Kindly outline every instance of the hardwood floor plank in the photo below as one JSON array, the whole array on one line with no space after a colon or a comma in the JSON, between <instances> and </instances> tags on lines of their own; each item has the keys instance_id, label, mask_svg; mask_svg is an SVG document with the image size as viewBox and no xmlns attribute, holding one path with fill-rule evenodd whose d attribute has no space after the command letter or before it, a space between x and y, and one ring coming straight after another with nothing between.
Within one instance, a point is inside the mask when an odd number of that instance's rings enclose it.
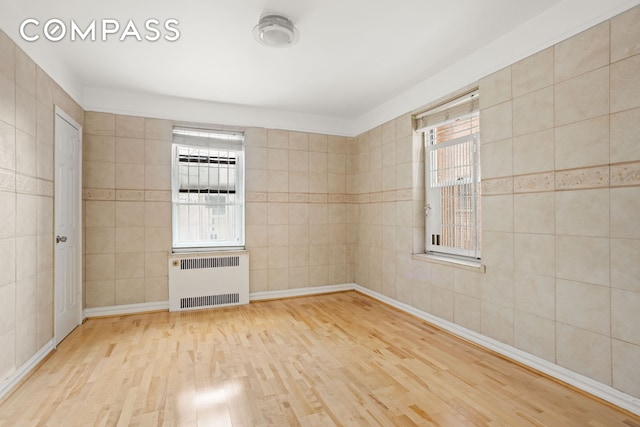
<instances>
[{"instance_id":1,"label":"hardwood floor plank","mask_svg":"<svg viewBox=\"0 0 640 427\"><path fill-rule=\"evenodd\" d=\"M45 362L0 405L0 426L210 426L465 426L609 426L640 427L640 419L508 361L356 292L256 303L246 306L185 313L156 313L89 320L73 332Z\"/></svg>"}]
</instances>

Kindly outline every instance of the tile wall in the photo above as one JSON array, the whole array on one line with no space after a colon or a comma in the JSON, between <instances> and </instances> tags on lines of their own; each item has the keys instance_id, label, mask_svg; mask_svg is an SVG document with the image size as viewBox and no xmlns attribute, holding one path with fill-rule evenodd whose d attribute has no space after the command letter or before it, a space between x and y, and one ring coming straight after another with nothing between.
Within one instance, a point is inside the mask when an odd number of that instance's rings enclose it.
<instances>
[{"instance_id":1,"label":"tile wall","mask_svg":"<svg viewBox=\"0 0 640 427\"><path fill-rule=\"evenodd\" d=\"M83 123L83 110L4 33L0 30L0 263L0 360L0 382L26 362L53 337L53 249L54 105L59 106L79 123Z\"/></svg>"},{"instance_id":2,"label":"tile wall","mask_svg":"<svg viewBox=\"0 0 640 427\"><path fill-rule=\"evenodd\" d=\"M92 112L86 112L84 133L84 189L86 240L85 249L86 306L90 308L168 300L167 257L171 247L171 121ZM352 139L332 136L256 128L246 129L246 244L250 252L250 291L254 292L352 282L347 262L348 224L356 221L353 209L346 205L347 155Z\"/></svg>"},{"instance_id":3,"label":"tile wall","mask_svg":"<svg viewBox=\"0 0 640 427\"><path fill-rule=\"evenodd\" d=\"M348 172L351 159L352 138L276 130L251 128L246 132L246 201L246 245L250 252L250 290L254 292L353 282L356 212L356 205L348 203L347 190Z\"/></svg>"},{"instance_id":4,"label":"tile wall","mask_svg":"<svg viewBox=\"0 0 640 427\"><path fill-rule=\"evenodd\" d=\"M640 268L640 101L640 8L636 8L480 80L481 97L483 195L483 261L487 271L424 260L411 254L424 251L424 166L420 141L413 133L409 113L354 138L256 128L246 129L246 242L251 254L251 292L354 282L585 375L640 398ZM5 378L52 338L53 198L53 105L59 105L84 126L85 307L97 307L167 300L166 257L171 248L170 163L171 121L83 111L35 64L0 31L0 260L0 378Z\"/></svg>"},{"instance_id":5,"label":"tile wall","mask_svg":"<svg viewBox=\"0 0 640 427\"><path fill-rule=\"evenodd\" d=\"M171 122L167 121L101 113L87 112L85 118L83 149L83 194L85 213L85 301L88 308L168 300L167 270L167 254L171 247Z\"/></svg>"},{"instance_id":6,"label":"tile wall","mask_svg":"<svg viewBox=\"0 0 640 427\"><path fill-rule=\"evenodd\" d=\"M480 80L483 229L482 261L487 272L412 259L411 252L422 250L423 167L419 139L410 137L410 118L406 115L355 138L358 149L357 190L360 214L355 282L555 363L640 398L640 268L640 45L640 6L625 13ZM412 169L413 176L402 175Z\"/></svg>"},{"instance_id":7,"label":"tile wall","mask_svg":"<svg viewBox=\"0 0 640 427\"><path fill-rule=\"evenodd\" d=\"M356 283L406 303L413 301L414 288L411 282L411 276L406 272L411 271L414 235L419 231L413 227L419 223L414 207L413 198L424 186L418 169L423 168L416 159L410 116L406 115L369 131L355 139L354 172L350 176L351 180L350 187L356 194L355 199L359 208L358 244L356 251Z\"/></svg>"}]
</instances>

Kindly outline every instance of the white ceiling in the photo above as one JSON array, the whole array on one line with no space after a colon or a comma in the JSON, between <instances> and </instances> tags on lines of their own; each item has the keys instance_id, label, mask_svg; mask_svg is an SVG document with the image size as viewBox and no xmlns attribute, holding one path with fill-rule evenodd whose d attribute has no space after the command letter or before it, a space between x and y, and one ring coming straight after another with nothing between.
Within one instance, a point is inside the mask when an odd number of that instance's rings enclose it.
<instances>
[{"instance_id":1,"label":"white ceiling","mask_svg":"<svg viewBox=\"0 0 640 427\"><path fill-rule=\"evenodd\" d=\"M463 58L476 57L475 73L467 71L466 77L450 78L452 84L467 85L486 73L510 63L514 56L523 56L632 6L639 1L609 0L457 0L451 1L419 0L156 0L152 2L113 0L101 2L82 0L0 0L0 27L12 38L86 108L171 117L171 112L157 110L160 100L181 98L178 104L206 110L213 115L207 122L218 122L249 115L265 115L272 123L257 119L232 124L257 124L349 134L417 107L442 94L432 89L417 105L415 100L379 111L400 95L459 64ZM55 43L42 39L32 43L22 41L18 33L19 24L26 18L36 18L42 22L55 18L85 26L93 19L116 18L124 25L131 18L143 32L146 18L178 19L181 36L177 42L119 41L115 35L107 41L63 41ZM273 49L258 44L252 37L252 29L265 11L280 12L288 16L300 30L300 40L295 46L285 49ZM496 52L478 58L478 54L493 45ZM364 120L359 126L346 125ZM525 41L513 39L518 33ZM456 89L440 86L445 92ZM172 118L183 118L175 111Z\"/></svg>"}]
</instances>

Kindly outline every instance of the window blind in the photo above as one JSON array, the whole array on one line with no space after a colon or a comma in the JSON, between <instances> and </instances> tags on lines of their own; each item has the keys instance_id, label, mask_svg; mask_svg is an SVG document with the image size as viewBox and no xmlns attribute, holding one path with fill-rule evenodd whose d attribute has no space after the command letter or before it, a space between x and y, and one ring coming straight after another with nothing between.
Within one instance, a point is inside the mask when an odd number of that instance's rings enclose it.
<instances>
[{"instance_id":1,"label":"window blind","mask_svg":"<svg viewBox=\"0 0 640 427\"><path fill-rule=\"evenodd\" d=\"M441 125L470 114L479 110L479 90L476 89L454 99L433 107L422 113L414 115L414 125L416 130L422 130L437 125Z\"/></svg>"},{"instance_id":2,"label":"window blind","mask_svg":"<svg viewBox=\"0 0 640 427\"><path fill-rule=\"evenodd\" d=\"M242 150L244 139L244 134L240 132L216 130L199 129L175 127L173 129L173 142L177 144L195 146L206 148L216 148L222 150Z\"/></svg>"}]
</instances>

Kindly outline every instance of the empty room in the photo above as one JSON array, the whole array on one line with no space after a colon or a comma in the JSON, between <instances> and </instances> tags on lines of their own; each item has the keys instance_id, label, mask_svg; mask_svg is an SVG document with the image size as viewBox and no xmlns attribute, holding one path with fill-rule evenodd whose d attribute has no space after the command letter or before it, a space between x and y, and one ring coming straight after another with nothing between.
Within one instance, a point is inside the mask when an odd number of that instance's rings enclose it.
<instances>
[{"instance_id":1,"label":"empty room","mask_svg":"<svg viewBox=\"0 0 640 427\"><path fill-rule=\"evenodd\" d=\"M0 426L611 426L640 427L640 0L462 0L450 2L415 0L279 0L175 2L0 0Z\"/></svg>"}]
</instances>

